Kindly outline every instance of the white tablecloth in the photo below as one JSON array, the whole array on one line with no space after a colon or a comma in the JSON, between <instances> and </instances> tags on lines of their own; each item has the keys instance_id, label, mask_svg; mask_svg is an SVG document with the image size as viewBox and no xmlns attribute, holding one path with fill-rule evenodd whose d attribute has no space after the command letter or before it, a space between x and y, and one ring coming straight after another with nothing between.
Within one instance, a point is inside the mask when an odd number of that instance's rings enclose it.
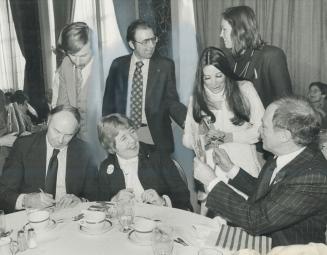
<instances>
[{"instance_id":1,"label":"white tablecloth","mask_svg":"<svg viewBox=\"0 0 327 255\"><path fill-rule=\"evenodd\" d=\"M79 231L79 226L77 222L72 221L72 217L78 215L81 210L88 207L91 203L84 203L74 208L64 209L55 212L51 215L55 219L64 219L64 223L58 223L55 228L51 230L38 235L38 248L31 249L19 254L26 255L97 255L119 254L120 255L128 254L139 255L153 255L152 246L139 246L129 240L126 233L119 232L119 223L114 221L114 228L105 233L95 236L88 235ZM196 255L200 246L211 246L215 245L219 231L220 226L216 221L200 215L177 209L156 206L144 204L136 204L135 215L149 217L153 219L159 219L174 227L175 236L180 236L191 244L191 246L185 246L175 243L173 255L183 254ZM7 228L12 229L16 232L24 226L27 222L27 217L25 211L18 212L6 215ZM224 255L231 255L232 253L227 250L221 250ZM13 235L15 239L15 232Z\"/></svg>"}]
</instances>

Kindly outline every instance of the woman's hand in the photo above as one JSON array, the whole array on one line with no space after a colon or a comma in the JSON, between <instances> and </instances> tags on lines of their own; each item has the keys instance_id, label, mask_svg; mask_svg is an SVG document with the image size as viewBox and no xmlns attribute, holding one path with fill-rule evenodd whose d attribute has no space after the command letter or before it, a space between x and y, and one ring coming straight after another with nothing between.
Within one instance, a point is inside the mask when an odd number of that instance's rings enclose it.
<instances>
[{"instance_id":1,"label":"woman's hand","mask_svg":"<svg viewBox=\"0 0 327 255\"><path fill-rule=\"evenodd\" d=\"M208 144L220 145L221 144L231 142L233 141L233 138L232 133L224 132L218 129L219 130L214 129L210 129L207 133L206 135L206 139L208 142Z\"/></svg>"},{"instance_id":2,"label":"woman's hand","mask_svg":"<svg viewBox=\"0 0 327 255\"><path fill-rule=\"evenodd\" d=\"M118 202L119 200L123 200L127 201L132 199L136 196L135 195L132 189L124 189L120 190L114 197L112 197L111 201L114 202Z\"/></svg>"},{"instance_id":3,"label":"woman's hand","mask_svg":"<svg viewBox=\"0 0 327 255\"><path fill-rule=\"evenodd\" d=\"M205 163L204 163L199 159L196 157L195 156L193 164L194 168L194 178L198 180L202 183L204 184L205 188L209 185L210 182L216 178L215 172L214 171L210 166Z\"/></svg>"},{"instance_id":4,"label":"woman's hand","mask_svg":"<svg viewBox=\"0 0 327 255\"><path fill-rule=\"evenodd\" d=\"M165 204L165 200L160 196L159 195L154 189L148 189L143 192L141 196L143 202L155 205L163 206Z\"/></svg>"}]
</instances>

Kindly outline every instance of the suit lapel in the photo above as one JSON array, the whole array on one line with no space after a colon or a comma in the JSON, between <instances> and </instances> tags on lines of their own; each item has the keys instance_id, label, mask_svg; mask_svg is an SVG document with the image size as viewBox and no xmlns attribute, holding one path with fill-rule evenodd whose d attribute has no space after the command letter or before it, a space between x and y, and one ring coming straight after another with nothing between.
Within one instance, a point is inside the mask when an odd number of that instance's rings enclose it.
<instances>
[{"instance_id":1,"label":"suit lapel","mask_svg":"<svg viewBox=\"0 0 327 255\"><path fill-rule=\"evenodd\" d=\"M132 55L128 55L127 57L123 59L121 64L120 67L121 77L122 81L117 81L118 85L119 85L118 90L117 92L116 90L116 94L121 96L121 100L118 100L121 102L122 110L121 112L125 114L126 110L127 97L128 87L128 81L129 73L131 58Z\"/></svg>"},{"instance_id":2,"label":"suit lapel","mask_svg":"<svg viewBox=\"0 0 327 255\"><path fill-rule=\"evenodd\" d=\"M301 171L308 170L305 168L303 168L303 164L304 165L309 161L311 161L314 156L314 152L309 148L307 148L302 152L295 158L281 169L278 174L279 178L275 178L275 180L273 181L277 180L277 182L273 182L269 187L269 191L274 187L272 186L276 185L281 182L285 179L289 177L291 177L295 175L299 175Z\"/></svg>"},{"instance_id":3,"label":"suit lapel","mask_svg":"<svg viewBox=\"0 0 327 255\"><path fill-rule=\"evenodd\" d=\"M31 165L31 169L33 169L34 170L27 174L33 174L33 180L37 185L39 187L43 189L44 189L45 185L46 169L46 156L47 151L46 144L46 132L43 132L36 136L36 138L35 143L34 143L32 148L27 148L30 150L29 157L29 161ZM35 157L37 154L37 158Z\"/></svg>"},{"instance_id":4,"label":"suit lapel","mask_svg":"<svg viewBox=\"0 0 327 255\"><path fill-rule=\"evenodd\" d=\"M161 85L157 82L156 81L161 71L157 57L156 58L155 56L150 59L149 66L147 83L145 101L145 109L151 109L151 100L153 100L153 96L156 91L159 90L159 87L157 86Z\"/></svg>"},{"instance_id":5,"label":"suit lapel","mask_svg":"<svg viewBox=\"0 0 327 255\"><path fill-rule=\"evenodd\" d=\"M106 180L108 187L112 190L112 194L115 195L122 189L124 189L126 188L124 176L123 172L119 165L118 160L116 155L110 155L111 158L112 156L112 160L108 161L114 166L114 170L111 175L107 174L107 176ZM107 167L111 164L109 163Z\"/></svg>"},{"instance_id":6,"label":"suit lapel","mask_svg":"<svg viewBox=\"0 0 327 255\"><path fill-rule=\"evenodd\" d=\"M63 72L65 72L65 76L64 76L66 80L65 83L66 88L69 101L71 105L76 106L76 87L75 89L76 79L75 72L76 72L75 68L72 64L68 57L65 57L62 68Z\"/></svg>"},{"instance_id":7,"label":"suit lapel","mask_svg":"<svg viewBox=\"0 0 327 255\"><path fill-rule=\"evenodd\" d=\"M306 162L311 161L314 155L314 153L311 148L308 147L303 151L296 157L281 169L278 174L280 177L277 183L273 183L267 187L266 191L264 193L256 195L256 200L257 200L266 195L271 191L274 186L280 184L284 180L289 177L296 175L298 175L300 170L306 170L303 166Z\"/></svg>"}]
</instances>

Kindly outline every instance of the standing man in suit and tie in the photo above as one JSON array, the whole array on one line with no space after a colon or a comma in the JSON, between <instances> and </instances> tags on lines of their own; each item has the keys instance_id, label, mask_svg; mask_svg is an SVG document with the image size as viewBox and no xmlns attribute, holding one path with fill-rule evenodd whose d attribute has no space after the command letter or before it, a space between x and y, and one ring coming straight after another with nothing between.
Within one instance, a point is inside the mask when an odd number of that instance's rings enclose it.
<instances>
[{"instance_id":1,"label":"standing man in suit and tie","mask_svg":"<svg viewBox=\"0 0 327 255\"><path fill-rule=\"evenodd\" d=\"M78 110L71 106L65 106L61 105L53 109L50 113L47 131L37 133L17 139L5 164L3 174L0 179L0 208L5 209L6 213L25 208L41 208L57 202L57 206L61 207L72 206L86 199L95 200L97 196L97 169L85 142L75 137L80 125L80 116Z\"/></svg>"},{"instance_id":2,"label":"standing man in suit and tie","mask_svg":"<svg viewBox=\"0 0 327 255\"><path fill-rule=\"evenodd\" d=\"M101 106L102 86L100 80L100 76L97 51L96 45L93 39L94 38L92 29L85 22L74 22L65 26L62 30L58 39L56 51L59 56L63 57L62 62L55 75L55 82L53 88L53 105L70 105L79 109L81 117L80 127L77 136L90 144L94 158L100 161L105 157L104 151L98 141L97 136L96 124L99 120L101 116Z\"/></svg>"},{"instance_id":3,"label":"standing man in suit and tie","mask_svg":"<svg viewBox=\"0 0 327 255\"><path fill-rule=\"evenodd\" d=\"M175 72L174 62L170 59L162 57L155 53L156 44L158 40L151 26L143 20L136 20L130 24L127 30L127 41L133 53L116 59L112 62L107 80L103 99L102 114L104 116L113 113L119 113L124 114L132 120L141 142L155 145L156 150L172 153L174 149L173 137L170 116L183 128L187 109L179 100L176 88Z\"/></svg>"},{"instance_id":4,"label":"standing man in suit and tie","mask_svg":"<svg viewBox=\"0 0 327 255\"><path fill-rule=\"evenodd\" d=\"M266 162L261 171L258 178L254 178L232 163L224 150L218 148L214 153L215 162L225 173L226 180L218 180L213 170L195 158L195 177L202 182L209 191L206 206L233 224L241 227L251 234L271 236L273 246L297 244L305 244L311 242L324 243L327 218L327 162L320 151L311 145L316 139L320 129L320 118L308 102L300 99L290 98L282 98L269 105L265 112L262 123L261 134L264 149L274 154L276 157ZM231 186L246 194L248 199L235 192Z\"/></svg>"}]
</instances>

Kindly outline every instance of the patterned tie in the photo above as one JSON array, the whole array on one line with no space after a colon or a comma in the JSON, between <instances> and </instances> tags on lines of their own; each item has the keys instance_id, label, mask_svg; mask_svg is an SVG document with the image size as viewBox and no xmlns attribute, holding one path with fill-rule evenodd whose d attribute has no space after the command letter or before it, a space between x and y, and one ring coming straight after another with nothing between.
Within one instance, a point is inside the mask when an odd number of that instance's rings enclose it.
<instances>
[{"instance_id":1,"label":"patterned tie","mask_svg":"<svg viewBox=\"0 0 327 255\"><path fill-rule=\"evenodd\" d=\"M141 61L137 61L139 62L136 62L136 68L133 76L132 85L131 96L130 117L134 125L134 128L138 129L141 126L142 122L142 109L143 89L143 77L141 68L145 64Z\"/></svg>"},{"instance_id":2,"label":"patterned tie","mask_svg":"<svg viewBox=\"0 0 327 255\"><path fill-rule=\"evenodd\" d=\"M56 190L57 179L58 161L57 154L58 156L59 150L55 148L49 162L48 169L46 177L45 190L46 192L53 195L53 198L55 198Z\"/></svg>"},{"instance_id":3,"label":"patterned tie","mask_svg":"<svg viewBox=\"0 0 327 255\"><path fill-rule=\"evenodd\" d=\"M82 89L83 78L82 75L82 68L76 67L75 68L75 77L76 85L75 83L76 87L76 96L77 100L79 100Z\"/></svg>"},{"instance_id":4,"label":"patterned tie","mask_svg":"<svg viewBox=\"0 0 327 255\"><path fill-rule=\"evenodd\" d=\"M259 197L266 193L269 187L270 182L273 172L277 165L276 163L277 157L266 162L266 163L261 170L263 175L257 189L256 195L257 193L257 197Z\"/></svg>"}]
</instances>

